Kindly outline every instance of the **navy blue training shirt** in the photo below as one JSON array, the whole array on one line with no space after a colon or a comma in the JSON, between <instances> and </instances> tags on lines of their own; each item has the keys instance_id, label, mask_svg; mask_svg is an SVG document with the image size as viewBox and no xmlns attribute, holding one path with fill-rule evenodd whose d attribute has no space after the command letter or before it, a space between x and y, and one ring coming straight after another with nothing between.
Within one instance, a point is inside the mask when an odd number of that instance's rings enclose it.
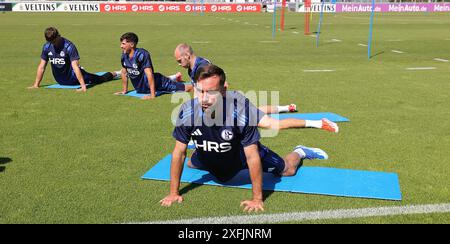
<instances>
[{"instance_id":1,"label":"navy blue training shirt","mask_svg":"<svg viewBox=\"0 0 450 244\"><path fill-rule=\"evenodd\" d=\"M66 39L62 37L62 44L60 47L56 47L52 44L48 42L49 43L44 44L43 49L41 55L41 59L51 63L52 71L55 80L62 85L68 85L77 84L78 80L74 72L72 67L71 62L80 59L79 54L76 47L73 43Z\"/></svg>"},{"instance_id":2,"label":"navy blue training shirt","mask_svg":"<svg viewBox=\"0 0 450 244\"><path fill-rule=\"evenodd\" d=\"M130 60L128 54L122 54L121 61L122 66L127 70L128 75L135 90L139 93L149 93L150 91L148 80L145 74L144 70L147 68L151 68L153 73L154 71L153 65L152 63L150 54L146 49L136 48L134 55ZM155 88L158 87L156 79L155 80Z\"/></svg>"},{"instance_id":3,"label":"navy blue training shirt","mask_svg":"<svg viewBox=\"0 0 450 244\"><path fill-rule=\"evenodd\" d=\"M191 139L194 141L198 158L211 174L220 179L228 179L241 170L245 160L244 147L255 144L259 145L260 135L257 125L264 113L257 108L243 95L234 91L225 93L227 94L223 99L223 107L222 111L217 110L215 119L216 123L212 124L210 116L206 117L197 98L182 104L176 126L173 133L173 137L181 143L188 144ZM223 116L216 116L222 112Z\"/></svg>"},{"instance_id":4,"label":"navy blue training shirt","mask_svg":"<svg viewBox=\"0 0 450 244\"><path fill-rule=\"evenodd\" d=\"M201 57L197 57L194 64L194 67L188 69L188 73L191 79L191 81L194 85L197 81L194 80L195 74L200 67L204 65L212 63L210 61L206 59Z\"/></svg>"}]
</instances>

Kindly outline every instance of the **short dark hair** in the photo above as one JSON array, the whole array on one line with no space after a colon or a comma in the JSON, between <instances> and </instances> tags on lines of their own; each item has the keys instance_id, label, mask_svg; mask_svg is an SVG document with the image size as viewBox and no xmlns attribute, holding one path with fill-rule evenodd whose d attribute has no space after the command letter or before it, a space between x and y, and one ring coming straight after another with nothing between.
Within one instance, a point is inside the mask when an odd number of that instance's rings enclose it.
<instances>
[{"instance_id":1,"label":"short dark hair","mask_svg":"<svg viewBox=\"0 0 450 244\"><path fill-rule=\"evenodd\" d=\"M137 35L136 34L131 32L126 32L128 33L123 34L120 39L121 43L124 40L128 41L126 42L131 42L135 44L136 45L137 45L139 40Z\"/></svg>"},{"instance_id":2,"label":"short dark hair","mask_svg":"<svg viewBox=\"0 0 450 244\"><path fill-rule=\"evenodd\" d=\"M225 83L226 79L226 76L224 70L219 67L213 64L207 64L199 67L194 77L194 80L197 82L204 79L217 75L220 79L220 86L223 87Z\"/></svg>"},{"instance_id":3,"label":"short dark hair","mask_svg":"<svg viewBox=\"0 0 450 244\"><path fill-rule=\"evenodd\" d=\"M55 27L49 27L45 30L44 34L46 41L51 42L55 41L56 39L60 37L60 35L58 31Z\"/></svg>"}]
</instances>

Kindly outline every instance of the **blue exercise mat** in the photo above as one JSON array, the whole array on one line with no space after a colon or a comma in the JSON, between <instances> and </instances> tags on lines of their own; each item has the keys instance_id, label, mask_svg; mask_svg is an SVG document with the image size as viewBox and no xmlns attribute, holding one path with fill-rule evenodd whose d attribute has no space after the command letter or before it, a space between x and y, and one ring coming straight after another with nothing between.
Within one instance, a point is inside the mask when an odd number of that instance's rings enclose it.
<instances>
[{"instance_id":1,"label":"blue exercise mat","mask_svg":"<svg viewBox=\"0 0 450 244\"><path fill-rule=\"evenodd\" d=\"M55 85L50 85L45 87L45 88L54 89L77 89L81 88L81 85L67 85L53 84ZM86 88L87 87L91 86L91 84L86 84Z\"/></svg>"},{"instance_id":2,"label":"blue exercise mat","mask_svg":"<svg viewBox=\"0 0 450 244\"><path fill-rule=\"evenodd\" d=\"M45 87L45 88L56 89L77 89L81 88L81 85L67 85L53 84L55 85L50 85ZM107 72L98 72L94 74L101 76L105 74ZM91 86L91 84L86 84L86 88L87 87Z\"/></svg>"},{"instance_id":3,"label":"blue exercise mat","mask_svg":"<svg viewBox=\"0 0 450 244\"><path fill-rule=\"evenodd\" d=\"M328 112L323 112L319 113L292 113L274 114L270 114L271 117L278 119L284 119L291 118L307 120L321 120L322 118L326 118L334 122L347 122L351 121L349 119L337 114Z\"/></svg>"},{"instance_id":4,"label":"blue exercise mat","mask_svg":"<svg viewBox=\"0 0 450 244\"><path fill-rule=\"evenodd\" d=\"M144 98L142 97L146 96L150 94L137 93L136 91L131 91L123 95L126 96L135 97L140 98ZM176 92L169 92L157 91L156 93L156 97L166 94L172 94Z\"/></svg>"},{"instance_id":5,"label":"blue exercise mat","mask_svg":"<svg viewBox=\"0 0 450 244\"><path fill-rule=\"evenodd\" d=\"M402 201L402 196L399 183L398 175L394 173L390 173L366 171L343 169L319 167L301 167L295 176L291 177L278 177L268 173L264 173L263 178L263 190L311 194L374 199L391 200ZM252 187L248 170L243 170L231 180L225 183L220 183L216 181L214 177L205 171L188 168L185 163L181 182L188 183L241 188L248 189ZM170 173L171 155L168 155L159 162L142 177L142 179L170 181Z\"/></svg>"}]
</instances>

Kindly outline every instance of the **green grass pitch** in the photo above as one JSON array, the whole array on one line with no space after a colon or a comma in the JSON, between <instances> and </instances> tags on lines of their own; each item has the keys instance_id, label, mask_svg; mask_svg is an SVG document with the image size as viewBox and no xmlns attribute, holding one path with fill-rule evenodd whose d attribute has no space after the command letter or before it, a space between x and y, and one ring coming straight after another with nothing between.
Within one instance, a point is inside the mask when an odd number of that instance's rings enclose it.
<instances>
[{"instance_id":1,"label":"green grass pitch","mask_svg":"<svg viewBox=\"0 0 450 244\"><path fill-rule=\"evenodd\" d=\"M350 123L340 124L341 131L338 135L314 129L282 131L276 138L265 138L262 142L283 156L299 144L321 147L330 155L329 161L307 161L307 165L398 173L404 200L397 202L272 192L265 202L266 214L276 213L442 203L450 203L450 95L450 63L433 59L450 59L450 13L376 14L374 32L373 57L369 62L366 48L357 44L367 44L369 14L325 14L320 47L316 48L314 38L303 35L303 15L287 13L285 32L276 32L275 43L271 42L271 14L133 14L31 14L7 13L0 16L0 105L0 156L2 160L0 176L0 223L115 223L181 219L244 214L239 207L240 201L251 197L251 191L247 190L202 186L184 192L185 202L170 208L160 207L158 203L169 191L169 182L145 181L139 178L160 159L173 149L171 112L179 104L172 104L168 95L152 101L142 101L134 98L113 96L121 87L120 80L94 87L83 95L73 91L47 89L27 90L33 83L44 39L43 30L49 26L56 26L63 35L76 44L81 56L81 65L91 72L116 70L120 68L120 35L131 30L140 36L140 46L151 52L156 71L167 75L180 71L187 77L173 58L173 50L178 43L191 43L198 55L208 58L225 69L232 89L244 90L280 91L280 103L298 103L301 112L335 112L351 119ZM313 221L313 223L450 223L449 214L430 214L326 221ZM49 66L42 84L53 84ZM303 70L332 69L336 72L308 73ZM415 67L435 67L433 70L406 70ZM311 29L315 31L318 15L314 15Z\"/></svg>"}]
</instances>

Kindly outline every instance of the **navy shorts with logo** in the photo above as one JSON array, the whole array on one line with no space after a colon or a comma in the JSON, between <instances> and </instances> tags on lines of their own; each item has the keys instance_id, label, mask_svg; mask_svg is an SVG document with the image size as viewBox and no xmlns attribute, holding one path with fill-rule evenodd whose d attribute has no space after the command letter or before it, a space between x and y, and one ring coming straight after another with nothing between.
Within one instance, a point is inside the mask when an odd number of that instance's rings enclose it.
<instances>
[{"instance_id":1,"label":"navy shorts with logo","mask_svg":"<svg viewBox=\"0 0 450 244\"><path fill-rule=\"evenodd\" d=\"M262 162L263 172L272 173L276 175L281 176L284 171L285 167L285 163L284 159L279 156L279 155L260 143L258 144L260 157ZM197 151L194 152L191 158L191 164L198 168L206 170L202 163L200 161L197 156ZM242 169L248 169L248 166L243 148L241 152L242 165Z\"/></svg>"},{"instance_id":2,"label":"navy shorts with logo","mask_svg":"<svg viewBox=\"0 0 450 244\"><path fill-rule=\"evenodd\" d=\"M180 92L180 91L184 92L185 90L185 84L183 83L170 80L169 78L159 73L154 73L154 77L156 84L158 84L157 88L155 89L159 92L164 92L169 93Z\"/></svg>"}]
</instances>

